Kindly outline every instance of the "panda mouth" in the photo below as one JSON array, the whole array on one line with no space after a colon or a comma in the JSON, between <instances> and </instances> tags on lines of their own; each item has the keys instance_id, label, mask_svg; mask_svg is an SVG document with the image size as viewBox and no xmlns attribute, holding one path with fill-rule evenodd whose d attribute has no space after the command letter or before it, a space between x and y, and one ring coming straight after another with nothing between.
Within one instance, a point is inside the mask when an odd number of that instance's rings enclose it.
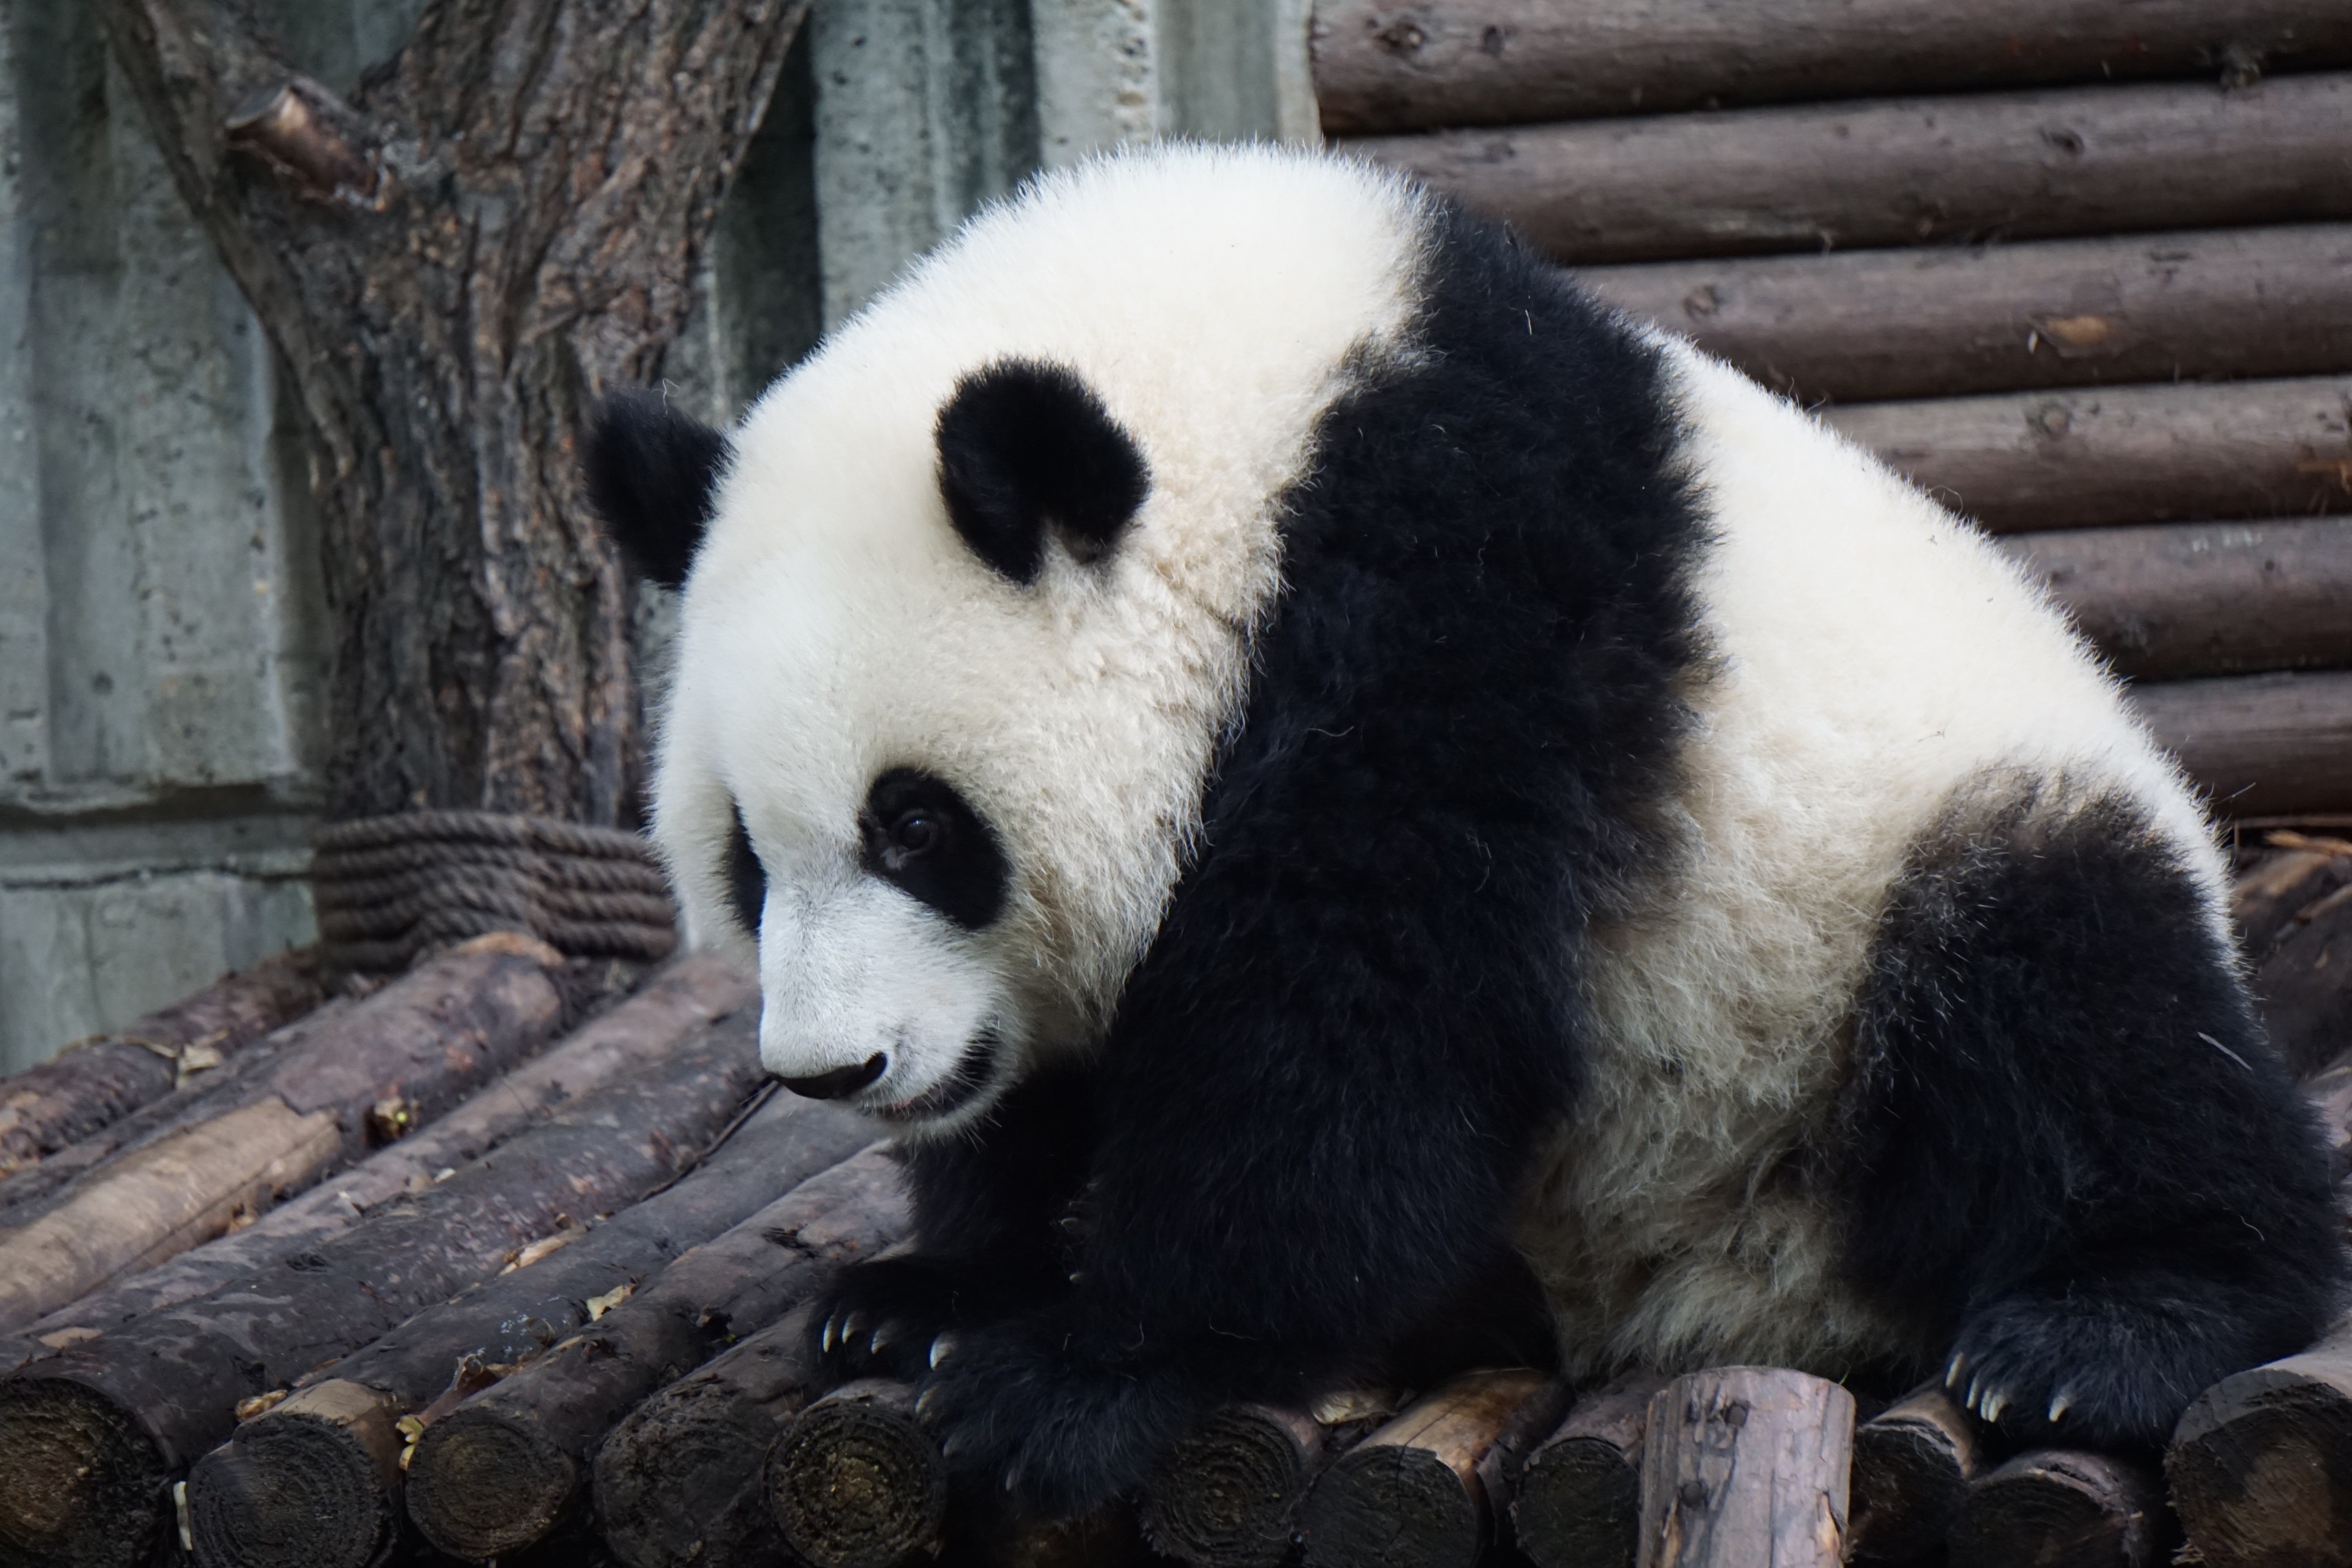
<instances>
[{"instance_id":1,"label":"panda mouth","mask_svg":"<svg viewBox=\"0 0 2352 1568\"><path fill-rule=\"evenodd\" d=\"M937 1120L961 1110L985 1089L992 1078L998 1041L993 1028L982 1030L971 1041L953 1068L933 1087L906 1100L872 1108L871 1113L886 1121L904 1124Z\"/></svg>"}]
</instances>

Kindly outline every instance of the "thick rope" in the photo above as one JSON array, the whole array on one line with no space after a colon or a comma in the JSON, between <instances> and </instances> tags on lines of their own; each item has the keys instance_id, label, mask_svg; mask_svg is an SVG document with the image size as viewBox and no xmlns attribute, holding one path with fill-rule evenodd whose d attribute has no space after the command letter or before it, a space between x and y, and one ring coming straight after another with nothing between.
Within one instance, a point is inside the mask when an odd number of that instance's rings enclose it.
<instances>
[{"instance_id":1,"label":"thick rope","mask_svg":"<svg viewBox=\"0 0 2352 1568\"><path fill-rule=\"evenodd\" d=\"M495 930L524 930L570 955L652 961L667 955L676 944L675 909L663 875L637 834L518 815L443 810L395 814L333 824L317 833L311 879L324 963L347 973L404 971L421 954Z\"/></svg>"}]
</instances>

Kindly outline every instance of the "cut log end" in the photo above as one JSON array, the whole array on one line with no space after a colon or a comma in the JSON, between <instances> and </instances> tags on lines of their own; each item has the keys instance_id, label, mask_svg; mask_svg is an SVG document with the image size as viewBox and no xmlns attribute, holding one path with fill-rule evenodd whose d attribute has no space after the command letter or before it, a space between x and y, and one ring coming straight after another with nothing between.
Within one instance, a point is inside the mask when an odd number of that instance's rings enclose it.
<instances>
[{"instance_id":1,"label":"cut log end","mask_svg":"<svg viewBox=\"0 0 2352 1568\"><path fill-rule=\"evenodd\" d=\"M1981 1479L1970 1489L1948 1538L1949 1568L2011 1568L2020 1563L2066 1563L2072 1568L2141 1568L2156 1561L2160 1492L2153 1476L2126 1460L2072 1450L2041 1450L2018 1456Z\"/></svg>"},{"instance_id":2,"label":"cut log end","mask_svg":"<svg viewBox=\"0 0 2352 1568\"><path fill-rule=\"evenodd\" d=\"M1851 1552L1860 1557L1901 1560L1925 1555L1943 1541L1966 1498L1976 1467L1976 1438L1969 1418L1935 1385L1913 1393L1855 1431L1851 1492Z\"/></svg>"},{"instance_id":3,"label":"cut log end","mask_svg":"<svg viewBox=\"0 0 2352 1568\"><path fill-rule=\"evenodd\" d=\"M394 1403L372 1389L338 1378L304 1390L242 1425L229 1441L207 1454L193 1468L187 1482L188 1524L200 1561L258 1568L365 1568L380 1560L397 1534L398 1457L402 1447Z\"/></svg>"},{"instance_id":4,"label":"cut log end","mask_svg":"<svg viewBox=\"0 0 2352 1568\"><path fill-rule=\"evenodd\" d=\"M910 1389L879 1380L860 1380L810 1405L776 1441L767 1462L766 1478L771 1510L790 1548L815 1568L887 1568L940 1539L948 1500L945 1469L937 1450L912 1418Z\"/></svg>"},{"instance_id":5,"label":"cut log end","mask_svg":"<svg viewBox=\"0 0 2352 1568\"><path fill-rule=\"evenodd\" d=\"M2183 1417L2164 1466L2171 1494L2190 1540L2212 1568L2296 1568L2352 1560L2352 1377L2344 1376L2325 1342L2305 1355L2234 1375L2204 1393Z\"/></svg>"},{"instance_id":6,"label":"cut log end","mask_svg":"<svg viewBox=\"0 0 2352 1568\"><path fill-rule=\"evenodd\" d=\"M1306 1561L1313 1568L1348 1564L1398 1568L1470 1567L1486 1545L1486 1519L1456 1471L1431 1451L1402 1445L1367 1446L1341 1458L1313 1489L1305 1517Z\"/></svg>"},{"instance_id":7,"label":"cut log end","mask_svg":"<svg viewBox=\"0 0 2352 1568\"><path fill-rule=\"evenodd\" d=\"M454 1557L481 1561L520 1551L542 1540L566 1514L579 1479L577 1465L562 1449L502 1411L478 1407L458 1409L426 1428L411 1460L404 1494L411 1520L435 1546Z\"/></svg>"},{"instance_id":8,"label":"cut log end","mask_svg":"<svg viewBox=\"0 0 2352 1568\"><path fill-rule=\"evenodd\" d=\"M778 1420L763 1405L720 1384L690 1380L667 1389L639 1407L600 1449L593 1467L593 1492L599 1532L618 1558L635 1568L759 1559L761 1548L774 1540L761 1475L761 1458L777 1434Z\"/></svg>"},{"instance_id":9,"label":"cut log end","mask_svg":"<svg viewBox=\"0 0 2352 1568\"><path fill-rule=\"evenodd\" d=\"M63 1378L21 1377L0 1384L0 1558L42 1568L129 1568L146 1561L158 1538L162 1518L158 1504L170 1471L129 1413L93 1391Z\"/></svg>"},{"instance_id":10,"label":"cut log end","mask_svg":"<svg viewBox=\"0 0 2352 1568\"><path fill-rule=\"evenodd\" d=\"M1638 1537L1640 1489L1638 1448L1631 1464L1621 1447L1601 1437L1570 1436L1549 1446L1524 1471L1514 1506L1513 1521L1521 1551L1543 1568L1589 1564L1593 1568L1633 1568Z\"/></svg>"},{"instance_id":11,"label":"cut log end","mask_svg":"<svg viewBox=\"0 0 2352 1568\"><path fill-rule=\"evenodd\" d=\"M1780 1568L1834 1568L1844 1561L1854 1409L1853 1396L1839 1385L1793 1371L1735 1366L1684 1375L1653 1399L1644 1447L1640 1562L1643 1568L1710 1568L1736 1563L1769 1563Z\"/></svg>"},{"instance_id":12,"label":"cut log end","mask_svg":"<svg viewBox=\"0 0 2352 1568\"><path fill-rule=\"evenodd\" d=\"M1171 1449L1147 1490L1139 1513L1141 1528L1155 1552L1199 1568L1273 1568L1286 1557L1293 1539L1296 1515L1314 1474L1323 1444L1322 1432L1310 1415L1253 1405L1221 1409Z\"/></svg>"}]
</instances>

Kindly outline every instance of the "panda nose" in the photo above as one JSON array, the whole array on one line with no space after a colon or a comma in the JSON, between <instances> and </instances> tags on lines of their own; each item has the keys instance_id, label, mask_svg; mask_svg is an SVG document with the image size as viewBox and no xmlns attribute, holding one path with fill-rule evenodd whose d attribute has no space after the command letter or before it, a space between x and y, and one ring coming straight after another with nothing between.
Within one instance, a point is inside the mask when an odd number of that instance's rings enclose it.
<instances>
[{"instance_id":1,"label":"panda nose","mask_svg":"<svg viewBox=\"0 0 2352 1568\"><path fill-rule=\"evenodd\" d=\"M868 1086L881 1078L887 1066L887 1053L877 1053L862 1063L808 1077L781 1079L784 1087L798 1095L817 1100L836 1100L845 1098Z\"/></svg>"}]
</instances>

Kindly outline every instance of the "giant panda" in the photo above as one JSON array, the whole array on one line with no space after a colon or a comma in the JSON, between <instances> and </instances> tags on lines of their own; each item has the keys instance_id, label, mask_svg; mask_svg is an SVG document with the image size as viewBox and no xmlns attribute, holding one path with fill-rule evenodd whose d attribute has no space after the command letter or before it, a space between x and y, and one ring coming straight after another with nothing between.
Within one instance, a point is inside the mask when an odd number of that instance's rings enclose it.
<instances>
[{"instance_id":1,"label":"giant panda","mask_svg":"<svg viewBox=\"0 0 2352 1568\"><path fill-rule=\"evenodd\" d=\"M919 1245L844 1273L816 1317L832 1369L907 1375L959 1474L1068 1510L1136 1484L1171 1440L1220 1400L1305 1398L1374 1370L1433 1323L1532 1280L1567 1373L1755 1362L1887 1381L1934 1374L2017 1441L2148 1447L2214 1378L2303 1346L2337 1309L2347 1278L2319 1132L2255 1021L2225 917L2224 868L2196 800L2065 621L1985 538L1795 406L1676 339L1611 314L1517 240L1388 173L1321 154L1176 145L1042 176L914 267L721 433L641 395L612 403L585 444L592 497L648 574L683 587L651 818L696 942L757 953L764 1066L794 1090L846 1104L900 1142Z\"/></svg>"}]
</instances>

